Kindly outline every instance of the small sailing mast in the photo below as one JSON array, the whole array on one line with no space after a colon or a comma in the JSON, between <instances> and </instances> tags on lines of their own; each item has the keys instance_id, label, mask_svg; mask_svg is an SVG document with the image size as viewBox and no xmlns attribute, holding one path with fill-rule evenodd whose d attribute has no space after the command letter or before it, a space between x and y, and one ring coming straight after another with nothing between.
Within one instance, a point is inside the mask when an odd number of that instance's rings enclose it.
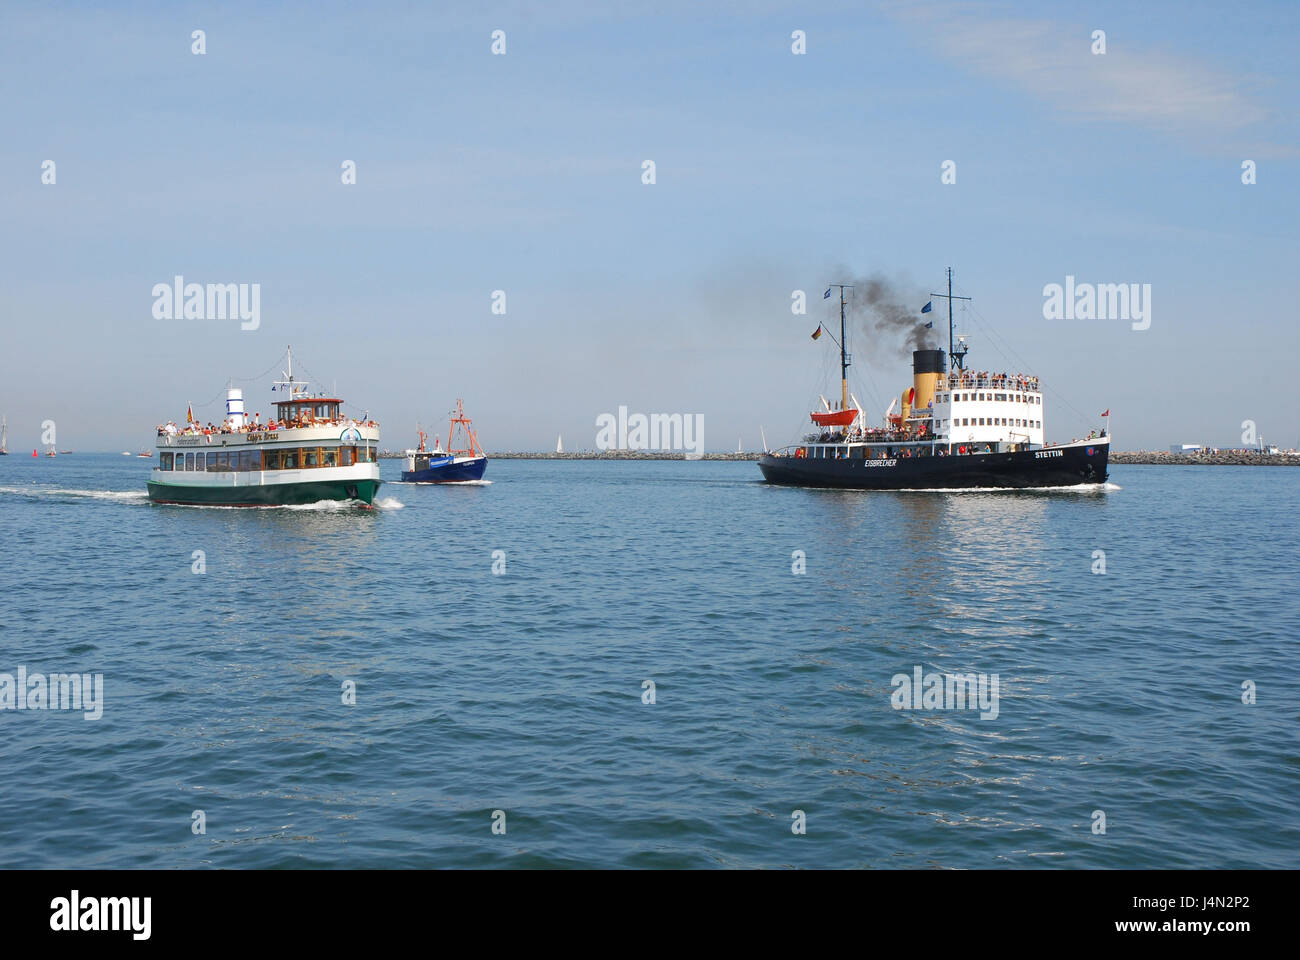
<instances>
[{"instance_id":1,"label":"small sailing mast","mask_svg":"<svg viewBox=\"0 0 1300 960\"><path fill-rule=\"evenodd\" d=\"M7 455L7 418L0 416L0 455Z\"/></svg>"},{"instance_id":2,"label":"small sailing mast","mask_svg":"<svg viewBox=\"0 0 1300 960\"><path fill-rule=\"evenodd\" d=\"M830 283L828 287L828 294L830 289L838 287L840 292L840 304L841 336L839 344L841 354L842 400L839 410L848 409L847 367L851 364L850 356L847 352L845 310L846 303L845 290L854 288L852 284Z\"/></svg>"}]
</instances>

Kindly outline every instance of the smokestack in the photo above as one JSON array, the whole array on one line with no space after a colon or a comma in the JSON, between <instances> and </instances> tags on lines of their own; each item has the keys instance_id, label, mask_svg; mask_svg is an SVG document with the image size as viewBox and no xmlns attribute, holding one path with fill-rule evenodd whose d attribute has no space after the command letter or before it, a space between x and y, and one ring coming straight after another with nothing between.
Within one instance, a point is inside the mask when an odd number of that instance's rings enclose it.
<instances>
[{"instance_id":1,"label":"smokestack","mask_svg":"<svg viewBox=\"0 0 1300 960\"><path fill-rule=\"evenodd\" d=\"M921 349L913 352L914 388L913 406L917 410L924 411L935 398L936 390L947 369L945 352L941 349Z\"/></svg>"}]
</instances>

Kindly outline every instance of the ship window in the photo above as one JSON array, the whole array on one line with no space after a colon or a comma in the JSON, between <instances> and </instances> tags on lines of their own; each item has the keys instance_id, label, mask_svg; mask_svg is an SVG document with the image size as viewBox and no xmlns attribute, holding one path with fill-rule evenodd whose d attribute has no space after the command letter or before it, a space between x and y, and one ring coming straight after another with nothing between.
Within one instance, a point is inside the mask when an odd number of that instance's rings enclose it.
<instances>
[{"instance_id":1,"label":"ship window","mask_svg":"<svg viewBox=\"0 0 1300 960\"><path fill-rule=\"evenodd\" d=\"M283 457L283 469L298 469L298 449L292 449L284 452Z\"/></svg>"},{"instance_id":2,"label":"ship window","mask_svg":"<svg viewBox=\"0 0 1300 960\"><path fill-rule=\"evenodd\" d=\"M345 466L349 466L352 464L353 454L353 448L346 446L340 448L340 465Z\"/></svg>"},{"instance_id":3,"label":"ship window","mask_svg":"<svg viewBox=\"0 0 1300 960\"><path fill-rule=\"evenodd\" d=\"M303 450L303 467L308 468L317 466L318 460L318 452L316 448L307 448Z\"/></svg>"},{"instance_id":4,"label":"ship window","mask_svg":"<svg viewBox=\"0 0 1300 960\"><path fill-rule=\"evenodd\" d=\"M265 470L275 470L279 468L280 455L278 451L266 451L265 456Z\"/></svg>"},{"instance_id":5,"label":"ship window","mask_svg":"<svg viewBox=\"0 0 1300 960\"><path fill-rule=\"evenodd\" d=\"M237 469L241 472L248 472L250 469L251 461L249 451L244 451L238 452L238 464Z\"/></svg>"},{"instance_id":6,"label":"ship window","mask_svg":"<svg viewBox=\"0 0 1300 960\"><path fill-rule=\"evenodd\" d=\"M324 451L323 465L327 467L332 467L337 466L337 450L332 448Z\"/></svg>"},{"instance_id":7,"label":"ship window","mask_svg":"<svg viewBox=\"0 0 1300 960\"><path fill-rule=\"evenodd\" d=\"M262 468L262 450L254 450L249 452L249 462L248 469L259 472Z\"/></svg>"},{"instance_id":8,"label":"ship window","mask_svg":"<svg viewBox=\"0 0 1300 960\"><path fill-rule=\"evenodd\" d=\"M174 455L168 452L160 453L160 469L162 470L169 471L173 469Z\"/></svg>"}]
</instances>

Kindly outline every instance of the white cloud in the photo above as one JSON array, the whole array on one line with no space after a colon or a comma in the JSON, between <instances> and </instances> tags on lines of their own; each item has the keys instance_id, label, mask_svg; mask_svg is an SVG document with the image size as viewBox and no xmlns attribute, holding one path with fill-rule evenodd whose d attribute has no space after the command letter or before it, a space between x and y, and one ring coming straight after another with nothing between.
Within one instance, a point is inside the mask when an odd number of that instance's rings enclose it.
<instances>
[{"instance_id":1,"label":"white cloud","mask_svg":"<svg viewBox=\"0 0 1300 960\"><path fill-rule=\"evenodd\" d=\"M928 41L935 43L942 55L977 72L1009 83L1064 112L1085 119L1119 121L1169 133L1214 141L1267 121L1270 112L1244 91L1248 81L1216 69L1202 59L1139 48L1132 35L1108 34L1105 55L1092 54L1091 26L1042 20L991 17L964 4L944 4L889 6L892 17L924 31Z\"/></svg>"}]
</instances>

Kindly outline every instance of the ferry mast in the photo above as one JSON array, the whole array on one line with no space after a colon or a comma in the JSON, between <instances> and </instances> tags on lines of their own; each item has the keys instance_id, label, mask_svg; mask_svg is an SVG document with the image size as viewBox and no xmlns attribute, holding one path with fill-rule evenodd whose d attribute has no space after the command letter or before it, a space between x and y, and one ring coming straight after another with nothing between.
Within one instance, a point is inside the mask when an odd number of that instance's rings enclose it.
<instances>
[{"instance_id":1,"label":"ferry mast","mask_svg":"<svg viewBox=\"0 0 1300 960\"><path fill-rule=\"evenodd\" d=\"M846 349L845 290L853 288L853 284L829 283L828 289L837 287L840 292L840 305L841 335L839 343L841 354L842 393L841 410L848 409L847 367L852 363Z\"/></svg>"}]
</instances>

